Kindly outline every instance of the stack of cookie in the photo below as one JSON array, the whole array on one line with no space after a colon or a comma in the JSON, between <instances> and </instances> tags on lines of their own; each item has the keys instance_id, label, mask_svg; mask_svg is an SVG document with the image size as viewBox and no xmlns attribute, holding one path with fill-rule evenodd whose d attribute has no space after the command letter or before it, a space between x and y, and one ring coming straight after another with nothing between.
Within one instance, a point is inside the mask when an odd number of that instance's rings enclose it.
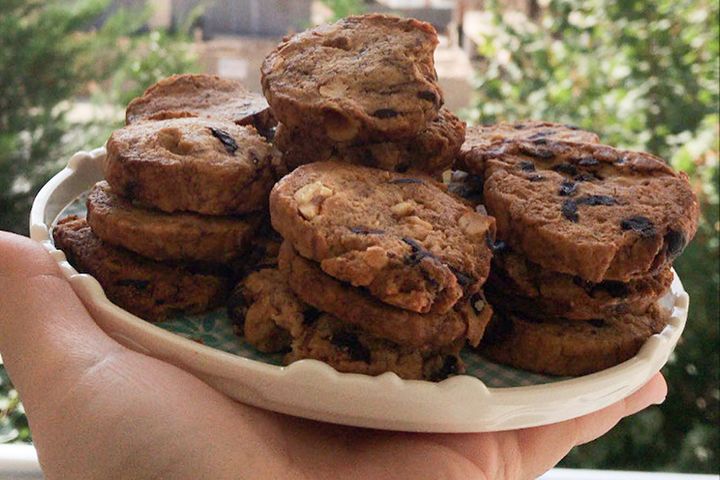
<instances>
[{"instance_id":1,"label":"stack of cookie","mask_svg":"<svg viewBox=\"0 0 720 480\"><path fill-rule=\"evenodd\" d=\"M87 198L87 219L73 218L62 220L53 231L56 244L81 271L92 274L100 281L110 299L132 312L150 320L161 320L174 311L200 312L220 305L225 301L233 276L232 264L243 262L267 215L267 198L275 181L279 155L255 129L270 129L272 121L266 104L237 83L206 75L180 75L161 81L129 105L126 117L128 125L112 134L108 142L104 171L106 179L93 187Z\"/></svg>"},{"instance_id":2,"label":"stack of cookie","mask_svg":"<svg viewBox=\"0 0 720 480\"><path fill-rule=\"evenodd\" d=\"M289 168L316 161L336 160L399 172L418 171L437 176L451 166L464 140L465 124L443 106L443 95L437 83L433 54L438 42L437 33L431 25L417 20L380 15L367 15L360 17L349 17L331 25L324 25L293 36L276 47L265 60L262 67L262 88L279 123L274 140Z\"/></svg>"},{"instance_id":3,"label":"stack of cookie","mask_svg":"<svg viewBox=\"0 0 720 480\"><path fill-rule=\"evenodd\" d=\"M488 213L497 219L497 238L492 273L488 282L488 297L497 312L482 345L483 354L494 360L527 370L558 375L579 375L601 370L632 357L649 336L660 331L666 323L655 304L672 283L671 264L696 232L699 207L685 175L672 170L661 159L645 153L620 150L600 144L597 135L566 126L535 121L471 129L460 163L464 169L482 178L482 197Z\"/></svg>"},{"instance_id":4,"label":"stack of cookie","mask_svg":"<svg viewBox=\"0 0 720 480\"><path fill-rule=\"evenodd\" d=\"M492 314L480 290L489 273L494 221L444 192L443 186L427 176L412 176L336 162L318 162L300 167L277 183L270 196L271 223L284 239L279 258L280 270L265 269L250 275L239 288L246 306L237 313L243 319L246 339L263 351L274 351L291 346L289 361L305 358L320 359L342 371L376 374L391 370L406 378L440 379L464 369L458 353L466 342L477 345Z\"/></svg>"}]
</instances>

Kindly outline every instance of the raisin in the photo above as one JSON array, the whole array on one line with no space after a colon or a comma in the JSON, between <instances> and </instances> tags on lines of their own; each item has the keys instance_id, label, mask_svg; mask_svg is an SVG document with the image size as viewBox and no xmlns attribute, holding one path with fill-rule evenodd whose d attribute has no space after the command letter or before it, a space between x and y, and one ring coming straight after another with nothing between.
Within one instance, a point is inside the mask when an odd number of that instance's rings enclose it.
<instances>
[{"instance_id":1,"label":"raisin","mask_svg":"<svg viewBox=\"0 0 720 480\"><path fill-rule=\"evenodd\" d=\"M591 172L587 173L581 173L577 175L575 175L573 179L577 182L589 182L595 180L602 180L602 178L595 174Z\"/></svg>"},{"instance_id":2,"label":"raisin","mask_svg":"<svg viewBox=\"0 0 720 480\"><path fill-rule=\"evenodd\" d=\"M437 97L435 93L431 91L421 91L417 93L417 97L423 100L424 100L435 103L437 99Z\"/></svg>"},{"instance_id":3,"label":"raisin","mask_svg":"<svg viewBox=\"0 0 720 480\"><path fill-rule=\"evenodd\" d=\"M603 206L609 206L616 205L617 201L613 197L605 195L588 195L577 199L577 204L581 205L596 206L602 205Z\"/></svg>"},{"instance_id":4,"label":"raisin","mask_svg":"<svg viewBox=\"0 0 720 480\"><path fill-rule=\"evenodd\" d=\"M440 381L445 379L450 376L458 373L459 369L459 363L457 357L453 355L447 355L444 360L442 367L434 373L430 378L431 381Z\"/></svg>"},{"instance_id":5,"label":"raisin","mask_svg":"<svg viewBox=\"0 0 720 480\"><path fill-rule=\"evenodd\" d=\"M314 308L311 307L303 312L303 325L308 326L314 324L317 319L322 315L322 312Z\"/></svg>"},{"instance_id":6,"label":"raisin","mask_svg":"<svg viewBox=\"0 0 720 480\"><path fill-rule=\"evenodd\" d=\"M576 193L577 189L577 184L573 182L569 181L563 181L560 186L558 193L561 196L571 196Z\"/></svg>"},{"instance_id":7,"label":"raisin","mask_svg":"<svg viewBox=\"0 0 720 480\"><path fill-rule=\"evenodd\" d=\"M373 116L377 118L384 119L393 118L399 115L399 114L396 110L389 108L382 108L384 109L379 109L373 112L372 115Z\"/></svg>"},{"instance_id":8,"label":"raisin","mask_svg":"<svg viewBox=\"0 0 720 480\"><path fill-rule=\"evenodd\" d=\"M515 124L513 128L517 130L521 130L525 128L526 126L527 125L521 123L519 124Z\"/></svg>"},{"instance_id":9,"label":"raisin","mask_svg":"<svg viewBox=\"0 0 720 480\"><path fill-rule=\"evenodd\" d=\"M675 257L682 253L685 247L686 243L686 239L683 233L679 231L670 229L664 237L664 241L667 246L668 253L671 257Z\"/></svg>"},{"instance_id":10,"label":"raisin","mask_svg":"<svg viewBox=\"0 0 720 480\"><path fill-rule=\"evenodd\" d=\"M559 173L564 173L572 176L577 175L577 168L573 165L567 162L563 162L552 167L552 171L553 170Z\"/></svg>"},{"instance_id":11,"label":"raisin","mask_svg":"<svg viewBox=\"0 0 720 480\"><path fill-rule=\"evenodd\" d=\"M127 286L132 287L138 290L143 290L147 289L150 284L150 281L146 280L124 279L116 281L116 285L121 286Z\"/></svg>"},{"instance_id":12,"label":"raisin","mask_svg":"<svg viewBox=\"0 0 720 480\"><path fill-rule=\"evenodd\" d=\"M394 184L421 184L425 183L422 180L414 178L400 178L398 179L392 180L387 183Z\"/></svg>"},{"instance_id":13,"label":"raisin","mask_svg":"<svg viewBox=\"0 0 720 480\"><path fill-rule=\"evenodd\" d=\"M362 361L366 363L370 363L371 354L368 348L361 344L356 334L342 330L331 335L330 341L332 344L349 354L352 360L358 361Z\"/></svg>"},{"instance_id":14,"label":"raisin","mask_svg":"<svg viewBox=\"0 0 720 480\"><path fill-rule=\"evenodd\" d=\"M640 216L634 216L622 220L619 225L623 231L631 230L637 233L644 238L649 238L656 235L656 230L654 225L648 217Z\"/></svg>"},{"instance_id":15,"label":"raisin","mask_svg":"<svg viewBox=\"0 0 720 480\"><path fill-rule=\"evenodd\" d=\"M524 160L519 162L518 165L521 170L525 172L532 172L536 170L535 164L533 162Z\"/></svg>"},{"instance_id":16,"label":"raisin","mask_svg":"<svg viewBox=\"0 0 720 480\"><path fill-rule=\"evenodd\" d=\"M550 150L543 149L533 148L528 145L521 145L520 150L523 154L534 157L542 159L549 159L554 157L554 153Z\"/></svg>"},{"instance_id":17,"label":"raisin","mask_svg":"<svg viewBox=\"0 0 720 480\"><path fill-rule=\"evenodd\" d=\"M220 129L217 129L213 127L209 127L212 134L214 136L222 143L225 149L229 154L233 155L237 150L238 146L235 140L226 132Z\"/></svg>"},{"instance_id":18,"label":"raisin","mask_svg":"<svg viewBox=\"0 0 720 480\"><path fill-rule=\"evenodd\" d=\"M579 221L579 217L577 209L577 203L571 199L567 199L563 201L561 208L562 215L567 219L571 221L576 223Z\"/></svg>"},{"instance_id":19,"label":"raisin","mask_svg":"<svg viewBox=\"0 0 720 480\"><path fill-rule=\"evenodd\" d=\"M385 232L384 230L380 229L376 229L365 227L357 226L359 227L350 227L350 231L353 233L365 235L378 234L384 234Z\"/></svg>"},{"instance_id":20,"label":"raisin","mask_svg":"<svg viewBox=\"0 0 720 480\"><path fill-rule=\"evenodd\" d=\"M606 324L605 320L601 319L592 319L588 321L589 324L596 328L602 328L606 326Z\"/></svg>"},{"instance_id":21,"label":"raisin","mask_svg":"<svg viewBox=\"0 0 720 480\"><path fill-rule=\"evenodd\" d=\"M596 159L592 157L584 157L577 162L577 165L584 167L590 167L599 165L599 161Z\"/></svg>"},{"instance_id":22,"label":"raisin","mask_svg":"<svg viewBox=\"0 0 720 480\"><path fill-rule=\"evenodd\" d=\"M531 175L530 175L526 178L531 182L538 182L543 180L546 178L542 175L538 174L533 174Z\"/></svg>"}]
</instances>

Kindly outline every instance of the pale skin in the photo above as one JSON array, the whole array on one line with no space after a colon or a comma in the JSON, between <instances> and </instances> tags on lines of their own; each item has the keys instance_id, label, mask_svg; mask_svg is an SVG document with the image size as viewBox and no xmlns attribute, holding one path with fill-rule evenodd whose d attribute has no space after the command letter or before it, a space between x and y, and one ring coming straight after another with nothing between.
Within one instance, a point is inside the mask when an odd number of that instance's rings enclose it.
<instances>
[{"instance_id":1,"label":"pale skin","mask_svg":"<svg viewBox=\"0 0 720 480\"><path fill-rule=\"evenodd\" d=\"M53 259L37 244L25 238L0 232L0 351L25 406L43 470L47 479L274 479L533 479L554 466L574 447L603 435L623 418L664 400L668 388L659 374L632 396L603 410L581 418L547 426L499 433L465 434L430 434L396 433L336 426L276 414L235 402L179 368L127 349L103 333L60 273Z\"/></svg>"}]
</instances>

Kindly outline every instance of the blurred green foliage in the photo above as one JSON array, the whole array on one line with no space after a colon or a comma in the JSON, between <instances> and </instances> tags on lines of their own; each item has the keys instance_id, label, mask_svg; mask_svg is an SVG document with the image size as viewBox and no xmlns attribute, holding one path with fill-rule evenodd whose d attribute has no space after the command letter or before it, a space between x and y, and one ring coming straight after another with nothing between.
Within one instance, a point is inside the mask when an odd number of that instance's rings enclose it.
<instances>
[{"instance_id":1,"label":"blurred green foliage","mask_svg":"<svg viewBox=\"0 0 720 480\"><path fill-rule=\"evenodd\" d=\"M333 15L330 21L336 21L347 16L361 14L365 12L365 6L363 0L322 0L323 5L324 4L332 11Z\"/></svg>"},{"instance_id":2,"label":"blurred green foliage","mask_svg":"<svg viewBox=\"0 0 720 480\"><path fill-rule=\"evenodd\" d=\"M502 7L502 2L489 2L486 23L477 41L480 57L474 106L468 113L471 120L482 123L531 118L570 123L598 132L606 143L657 153L688 174L701 202L703 212L698 234L675 265L692 300L687 328L674 356L664 370L671 389L665 403L626 420L600 440L572 451L563 464L570 467L717 472L720 468L718 455L719 389L718 322L720 284L718 238L718 2L703 0L662 0L650 3L637 0L545 0L536 21Z\"/></svg>"}]
</instances>

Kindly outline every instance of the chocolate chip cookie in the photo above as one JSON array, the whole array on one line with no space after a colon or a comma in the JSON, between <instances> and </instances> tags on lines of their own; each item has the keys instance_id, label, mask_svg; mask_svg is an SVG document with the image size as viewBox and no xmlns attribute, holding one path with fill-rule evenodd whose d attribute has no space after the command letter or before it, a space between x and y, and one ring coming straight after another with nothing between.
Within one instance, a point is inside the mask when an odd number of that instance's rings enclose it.
<instances>
[{"instance_id":1,"label":"chocolate chip cookie","mask_svg":"<svg viewBox=\"0 0 720 480\"><path fill-rule=\"evenodd\" d=\"M162 321L174 312L200 313L218 306L225 301L229 288L229 278L212 272L206 272L189 264L173 265L152 261L104 242L94 234L85 220L73 215L59 221L52 231L56 247L64 252L68 260L78 271L92 275L101 285L110 301L136 315L150 321Z\"/></svg>"},{"instance_id":2,"label":"chocolate chip cookie","mask_svg":"<svg viewBox=\"0 0 720 480\"><path fill-rule=\"evenodd\" d=\"M263 96L249 91L238 81L205 74L179 74L162 79L147 89L142 96L131 101L126 110L126 125L147 120L163 120L173 118L195 117L208 118L229 121L239 125L252 125L262 132L270 131L276 123Z\"/></svg>"},{"instance_id":3,"label":"chocolate chip cookie","mask_svg":"<svg viewBox=\"0 0 720 480\"><path fill-rule=\"evenodd\" d=\"M292 169L300 165L320 161L335 160L398 172L419 171L434 175L438 175L451 166L457 155L465 137L465 124L448 110L443 108L438 116L418 135L412 139L393 142L359 143L336 143L327 138L314 138L311 131L287 128L282 124L278 126L274 139L275 146L283 152L283 158L288 167Z\"/></svg>"},{"instance_id":4,"label":"chocolate chip cookie","mask_svg":"<svg viewBox=\"0 0 720 480\"><path fill-rule=\"evenodd\" d=\"M545 270L516 253L510 251L496 252L493 259L491 275L485 287L488 297L492 304L517 313L548 317L562 317L572 320L588 320L614 316L627 313L638 315L645 313L670 287L673 279L673 272L668 268L653 276L639 278L626 283L610 280L597 283L588 282L578 277Z\"/></svg>"},{"instance_id":5,"label":"chocolate chip cookie","mask_svg":"<svg viewBox=\"0 0 720 480\"><path fill-rule=\"evenodd\" d=\"M693 237L697 227L699 207L685 173L675 171L660 159L649 154L616 149L606 146L539 139L534 141L511 142L487 153L483 192L485 208L497 221L498 237L531 261L548 270L576 276L595 284L606 280L626 281L660 273L678 256Z\"/></svg>"},{"instance_id":6,"label":"chocolate chip cookie","mask_svg":"<svg viewBox=\"0 0 720 480\"><path fill-rule=\"evenodd\" d=\"M479 291L489 272L491 254L488 241L494 239L494 219L475 212L468 206L445 192L443 186L424 176L411 176L337 162L321 162L302 166L283 178L273 189L270 199L271 220L274 227L303 256L318 262L325 273L355 286L366 287L371 294L388 304L422 313L446 313L464 295L468 296Z\"/></svg>"},{"instance_id":7,"label":"chocolate chip cookie","mask_svg":"<svg viewBox=\"0 0 720 480\"><path fill-rule=\"evenodd\" d=\"M400 345L430 351L466 339L473 345L479 343L486 325L491 315L491 309L480 293L474 294L470 300L461 302L448 312L443 314L430 313L421 314L387 305L373 298L362 289L351 287L322 272L318 265L298 255L286 240L281 248L279 260L282 273L286 275L291 289L302 301L347 323L354 325L370 335L389 340Z\"/></svg>"},{"instance_id":8,"label":"chocolate chip cookie","mask_svg":"<svg viewBox=\"0 0 720 480\"><path fill-rule=\"evenodd\" d=\"M355 327L346 325L330 315L321 314L317 320L306 327L302 334L292 342L292 350L285 358L286 363L304 359L315 359L325 362L340 372L357 373L372 375L379 375L386 372L393 372L405 379L423 379L433 381L440 381L452 375L463 373L464 367L459 355L462 344L452 345L438 351L422 352L378 338L363 332Z\"/></svg>"},{"instance_id":9,"label":"chocolate chip cookie","mask_svg":"<svg viewBox=\"0 0 720 480\"><path fill-rule=\"evenodd\" d=\"M243 217L215 216L205 216L192 213L182 213L170 214L137 206L114 193L107 182L103 181L97 183L90 192L87 199L87 221L95 234L105 242L128 249L143 256L158 260L202 261L216 263L222 263L232 261L243 255L248 249L263 219L263 214L250 214Z\"/></svg>"},{"instance_id":10,"label":"chocolate chip cookie","mask_svg":"<svg viewBox=\"0 0 720 480\"><path fill-rule=\"evenodd\" d=\"M553 375L572 376L584 375L614 366L634 356L649 337L661 331L667 323L665 315L655 305L645 314L637 316L628 314L583 322L560 319L554 320L537 320L512 314L495 314L480 347L480 353L493 361L529 371Z\"/></svg>"},{"instance_id":11,"label":"chocolate chip cookie","mask_svg":"<svg viewBox=\"0 0 720 480\"><path fill-rule=\"evenodd\" d=\"M438 43L437 33L430 24L416 20L376 14L344 18L333 24L319 26L290 37L278 45L264 60L261 71L263 91L277 120L291 129L317 129L319 135L338 142L399 140L415 137L437 116L443 101L434 66L433 52Z\"/></svg>"},{"instance_id":12,"label":"chocolate chip cookie","mask_svg":"<svg viewBox=\"0 0 720 480\"><path fill-rule=\"evenodd\" d=\"M157 121L136 123L114 131L107 143L107 155L104 167L106 179L116 194L166 212L189 211L212 215L230 215L247 213L265 209L267 205L267 196L275 181L275 171L280 162L280 154L259 135L254 128L216 120L197 118L181 118Z\"/></svg>"},{"instance_id":13,"label":"chocolate chip cookie","mask_svg":"<svg viewBox=\"0 0 720 480\"><path fill-rule=\"evenodd\" d=\"M504 122L491 125L484 125L468 127L465 142L462 146L458 159L458 168L476 175L483 175L486 153L504 142L515 141L565 141L581 143L600 143L600 139L596 133L582 130L575 126L542 121L535 121L529 120L515 123L508 123Z\"/></svg>"}]
</instances>

